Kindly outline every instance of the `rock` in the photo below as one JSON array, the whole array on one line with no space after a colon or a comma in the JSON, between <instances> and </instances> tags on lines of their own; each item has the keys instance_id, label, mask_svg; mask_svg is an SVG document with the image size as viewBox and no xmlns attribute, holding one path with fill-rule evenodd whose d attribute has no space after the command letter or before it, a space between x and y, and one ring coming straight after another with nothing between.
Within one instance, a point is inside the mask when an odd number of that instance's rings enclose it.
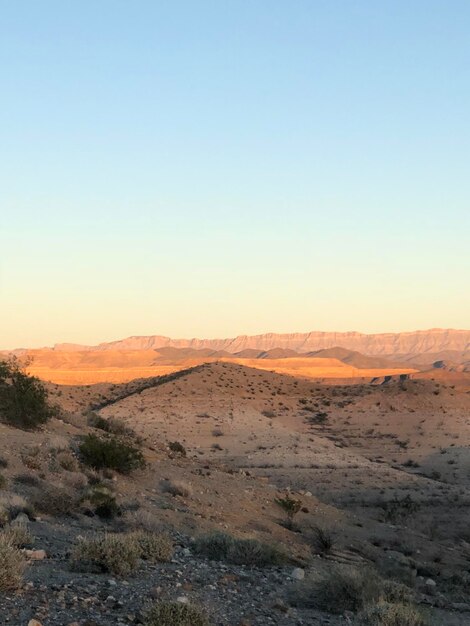
<instances>
[{"instance_id":1,"label":"rock","mask_svg":"<svg viewBox=\"0 0 470 626\"><path fill-rule=\"evenodd\" d=\"M188 597L184 596L179 596L176 601L183 604L188 604L189 602L189 601Z\"/></svg>"},{"instance_id":2,"label":"rock","mask_svg":"<svg viewBox=\"0 0 470 626\"><path fill-rule=\"evenodd\" d=\"M42 626L42 624L38 621L36 619L32 619L28 622L28 626Z\"/></svg>"},{"instance_id":3,"label":"rock","mask_svg":"<svg viewBox=\"0 0 470 626\"><path fill-rule=\"evenodd\" d=\"M24 513L20 513L11 521L11 525L23 525L27 526L28 525L30 520L29 520L28 516Z\"/></svg>"},{"instance_id":4,"label":"rock","mask_svg":"<svg viewBox=\"0 0 470 626\"><path fill-rule=\"evenodd\" d=\"M436 583L433 579L429 578L425 581L425 583L426 587L430 587L432 588L436 587Z\"/></svg>"},{"instance_id":5,"label":"rock","mask_svg":"<svg viewBox=\"0 0 470 626\"><path fill-rule=\"evenodd\" d=\"M47 553L43 550L27 550L29 549L23 550L23 551L26 557L30 560L43 560L47 558Z\"/></svg>"},{"instance_id":6,"label":"rock","mask_svg":"<svg viewBox=\"0 0 470 626\"><path fill-rule=\"evenodd\" d=\"M305 577L305 573L304 569L300 568L294 568L291 574L291 578L292 578L295 580L303 580Z\"/></svg>"}]
</instances>

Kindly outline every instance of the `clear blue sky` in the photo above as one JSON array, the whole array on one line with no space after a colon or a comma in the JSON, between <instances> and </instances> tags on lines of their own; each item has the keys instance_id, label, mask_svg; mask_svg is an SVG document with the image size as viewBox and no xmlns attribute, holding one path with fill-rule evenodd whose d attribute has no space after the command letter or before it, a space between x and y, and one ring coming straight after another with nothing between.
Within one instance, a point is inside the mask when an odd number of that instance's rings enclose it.
<instances>
[{"instance_id":1,"label":"clear blue sky","mask_svg":"<svg viewBox=\"0 0 470 626\"><path fill-rule=\"evenodd\" d=\"M432 327L470 327L470 8L468 0L314 0L70 1L0 1L0 206L1 210L0 347L49 345L57 341L96 342L138 333L209 337L270 331L339 330L392 331Z\"/></svg>"}]
</instances>

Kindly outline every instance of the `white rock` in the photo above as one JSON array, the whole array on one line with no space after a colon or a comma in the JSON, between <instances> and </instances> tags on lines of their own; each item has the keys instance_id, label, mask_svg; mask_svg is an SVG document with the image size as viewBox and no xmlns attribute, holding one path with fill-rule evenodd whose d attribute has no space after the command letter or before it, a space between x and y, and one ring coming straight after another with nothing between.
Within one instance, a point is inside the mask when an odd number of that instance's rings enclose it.
<instances>
[{"instance_id":1,"label":"white rock","mask_svg":"<svg viewBox=\"0 0 470 626\"><path fill-rule=\"evenodd\" d=\"M434 587L436 586L436 582L433 579L429 578L425 581L425 585L428 587Z\"/></svg>"},{"instance_id":2,"label":"white rock","mask_svg":"<svg viewBox=\"0 0 470 626\"><path fill-rule=\"evenodd\" d=\"M303 580L305 577L305 573L304 569L300 568L294 568L291 574L291 578L292 578L295 580Z\"/></svg>"},{"instance_id":3,"label":"white rock","mask_svg":"<svg viewBox=\"0 0 470 626\"><path fill-rule=\"evenodd\" d=\"M189 599L185 596L181 596L177 597L177 602L184 604L188 604L189 603Z\"/></svg>"}]
</instances>

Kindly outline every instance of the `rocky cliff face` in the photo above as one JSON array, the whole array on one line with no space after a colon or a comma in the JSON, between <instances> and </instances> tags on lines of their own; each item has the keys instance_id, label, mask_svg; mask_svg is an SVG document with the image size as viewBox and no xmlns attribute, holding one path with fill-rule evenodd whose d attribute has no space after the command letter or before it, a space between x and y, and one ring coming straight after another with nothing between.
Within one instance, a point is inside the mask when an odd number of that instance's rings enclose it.
<instances>
[{"instance_id":1,"label":"rocky cliff face","mask_svg":"<svg viewBox=\"0 0 470 626\"><path fill-rule=\"evenodd\" d=\"M277 334L273 333L251 336L242 335L234 338L220 339L174 339L160 335L146 336L137 336L96 346L79 347L88 350L135 350L158 349L164 347L222 350L233 353L248 349L267 350L278 348L293 350L301 353L330 348L338 346L370 355L387 355L391 356L407 354L436 353L445 350L455 350L462 351L470 349L470 330L433 329L429 330L400 333L366 334L355 332L318 332ZM57 344L54 349L70 351L70 344Z\"/></svg>"}]
</instances>

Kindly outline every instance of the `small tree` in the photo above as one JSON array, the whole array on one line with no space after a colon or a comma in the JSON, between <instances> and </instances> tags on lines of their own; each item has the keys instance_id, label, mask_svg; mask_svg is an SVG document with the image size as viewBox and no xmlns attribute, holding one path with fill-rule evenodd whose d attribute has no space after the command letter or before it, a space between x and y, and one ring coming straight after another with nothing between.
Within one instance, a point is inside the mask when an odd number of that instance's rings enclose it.
<instances>
[{"instance_id":1,"label":"small tree","mask_svg":"<svg viewBox=\"0 0 470 626\"><path fill-rule=\"evenodd\" d=\"M301 509L303 503L299 500L291 497L287 494L282 498L276 498L275 502L285 513L287 517L287 527L292 529L293 525L294 518Z\"/></svg>"},{"instance_id":2,"label":"small tree","mask_svg":"<svg viewBox=\"0 0 470 626\"><path fill-rule=\"evenodd\" d=\"M34 429L46 422L57 413L57 409L49 404L46 389L39 379L27 374L24 368L15 357L7 360L0 361L0 419L14 426L25 429Z\"/></svg>"}]
</instances>

